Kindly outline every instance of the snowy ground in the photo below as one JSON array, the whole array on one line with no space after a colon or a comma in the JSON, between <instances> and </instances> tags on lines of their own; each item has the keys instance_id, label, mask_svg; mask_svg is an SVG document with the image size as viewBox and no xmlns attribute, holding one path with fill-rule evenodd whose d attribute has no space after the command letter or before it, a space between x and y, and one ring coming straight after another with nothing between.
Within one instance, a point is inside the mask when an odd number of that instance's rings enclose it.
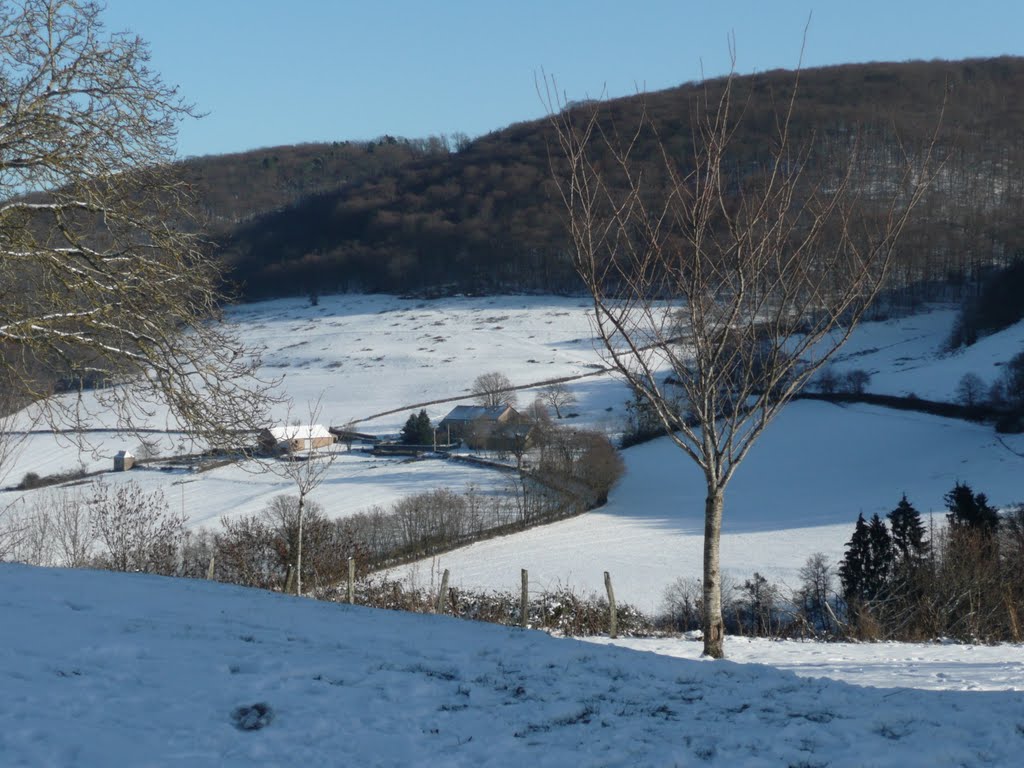
<instances>
[{"instance_id":1,"label":"snowy ground","mask_svg":"<svg viewBox=\"0 0 1024 768\"><path fill-rule=\"evenodd\" d=\"M391 296L350 295L321 298L316 308L300 300L280 300L236 307L229 314L250 346L263 349L267 377L281 377L283 390L295 405L290 412L282 408L277 416L283 420L308 418L309 405L320 400L322 423L340 426L357 419L359 429L376 434L397 434L417 402L466 396L477 375L499 369L518 385L593 372L598 364L584 300L559 297L506 297L456 298L433 302L410 301ZM315 498L332 516L342 516L375 505L386 505L412 493L448 487L460 492L472 487L485 493L500 493L508 482L502 473L435 461L412 464L387 459L358 460L348 457L336 463ZM223 469L189 478L173 473L132 473L132 478L149 488L160 487L171 502L181 503L193 525L208 524L228 515L257 511L275 494L289 492L287 483L249 469ZM0 481L14 484L30 471L43 476L77 469L108 470L118 450L138 451L139 438L98 431L87 434L85 450L69 439L43 432L27 437L0 474ZM621 406L626 397L623 385L604 376L599 383L584 379L579 388L580 408L590 415L586 423L618 429L619 420L604 409ZM160 454L168 455L189 450L179 435L161 439ZM23 496L28 504L37 493L0 492L0 509ZM458 402L425 406L435 424ZM111 427L101 412L90 422L97 428ZM154 427L164 423L163 414L153 416ZM528 404L536 393L524 392L521 399ZM391 409L397 412L376 418L368 418ZM123 481L111 474L109 482Z\"/></svg>"},{"instance_id":2,"label":"snowy ground","mask_svg":"<svg viewBox=\"0 0 1024 768\"><path fill-rule=\"evenodd\" d=\"M538 632L320 603L205 582L0 565L0 761L5 766L264 766L345 764L375 766L683 766L1018 766L1024 739L1024 706L1021 647L867 646L861 676L851 646L800 646L730 640L727 649L741 662L709 662L551 638ZM259 703L269 709L269 723L260 730L240 730L235 713ZM894 670L898 687L877 687L879 658ZM917 679L899 668L946 670ZM691 650L694 643L659 641Z\"/></svg>"},{"instance_id":3,"label":"snowy ground","mask_svg":"<svg viewBox=\"0 0 1024 768\"><path fill-rule=\"evenodd\" d=\"M577 642L493 626L331 605L208 583L78 571L53 571L0 565L0 766L219 765L579 765L878 766L1018 765L1024 738L1024 647L896 644L834 645L726 639L730 663L699 661L700 643L676 639ZM292 299L238 308L233 313L300 406L322 395L323 421L338 425L357 418L370 433L397 432L414 403L464 394L477 374L500 369L518 384L593 372L598 365L584 300L508 297L415 302L381 296L324 297L317 308ZM989 427L878 408L805 402L790 406L750 455L728 492L722 552L726 570L738 580L756 571L791 586L807 554L820 550L837 561L857 513L888 512L904 491L921 511L942 512L942 495L959 479L1004 505L1024 498L1024 436L999 440ZM529 568L533 590L564 584L581 591L600 591L603 571L611 571L618 599L654 611L668 581L699 574L702 489L694 469L663 439L625 451L628 473L605 508L575 519L479 544L403 571L427 585L432 570L450 567L454 585L517 589L520 567ZM1024 323L952 356L939 354L954 314L940 311L904 320L864 325L835 364L838 371L861 367L873 374L871 391L950 399L963 372L975 371L989 384L1024 343ZM411 463L345 454L314 497L334 516L445 485L501 494L501 474L433 460ZM278 478L226 467L201 474L147 470L130 474L148 489L159 487L199 525L255 510L289 486ZM90 454L43 434L29 436L6 476L106 467L115 451L136 445L109 433L93 433ZM578 424L616 432L620 427L626 388L605 375L576 381ZM270 705L274 720L261 731L240 731L231 722L234 709L259 703ZM436 422L453 404L426 406ZM24 495L0 491L0 508ZM173 435L161 450L177 450Z\"/></svg>"},{"instance_id":4,"label":"snowy ground","mask_svg":"<svg viewBox=\"0 0 1024 768\"><path fill-rule=\"evenodd\" d=\"M621 428L627 388L609 375L593 375L602 362L593 342L587 300L558 297L487 297L413 301L387 296L323 296L316 308L297 298L236 307L230 312L250 344L264 348L268 374L282 376L285 390L300 408L321 397L322 421L337 425L359 419L361 429L378 434L397 433L416 403L465 395L477 374L500 369L518 386L562 376L587 376L570 384L578 399L571 424L617 433ZM857 514L888 513L904 492L921 511L943 513L942 495L963 480L1001 506L1024 501L1024 457L1024 437L998 438L990 427L881 408L802 402L791 404L754 449L727 493L723 561L728 572L740 583L755 571L791 587L807 555L820 551L838 561ZM528 568L537 589L565 585L586 592L603 590L603 571L611 571L620 600L656 611L665 586L678 577L700 574L703 486L692 465L665 439L625 451L628 473L605 508L579 518L470 547L400 572L428 584L430 568L450 567L454 584L484 588L517 589L520 568ZM861 326L833 364L839 372L859 367L873 373L869 390L950 400L963 373L974 370L988 384L998 376L999 366L1024 346L1024 322L949 356L941 353L956 313L941 309L912 317ZM500 495L508 485L502 473L434 460L411 463L345 453L313 496L334 517L441 487ZM149 490L161 487L169 503L184 510L192 525L215 525L223 516L257 512L276 494L293 492L285 479L226 466L204 474L145 471L128 474ZM79 453L75 445L46 434L31 435L8 468L7 482L15 482L29 471L45 474L75 468L106 469L119 448L135 449L137 440L93 432L95 452ZM23 497L28 504L48 491L0 492L0 508ZM435 423L457 403L425 406ZM169 437L161 450L174 453L178 438ZM529 403L535 392L525 391L519 400Z\"/></svg>"},{"instance_id":5,"label":"snowy ground","mask_svg":"<svg viewBox=\"0 0 1024 768\"><path fill-rule=\"evenodd\" d=\"M858 513L886 515L905 493L921 512L945 513L942 497L958 481L966 481L1001 506L1024 501L1024 459L1008 450L1007 445L1024 454L1024 436L1005 437L1002 443L988 426L862 405L841 406L808 401L791 404L768 430L738 472L727 493L721 549L723 570L739 585L756 571L782 586L799 587L798 572L810 554L823 551L833 563L840 561ZM665 438L623 451L627 472L605 507L570 520L479 543L395 571L425 583L424 570L449 568L454 585L482 589L515 590L523 567L538 589L562 585L584 593L603 592L603 572L611 572L617 599L651 612L658 610L666 586L679 577L699 578L702 564L704 485L697 469Z\"/></svg>"},{"instance_id":6,"label":"snowy ground","mask_svg":"<svg viewBox=\"0 0 1024 768\"><path fill-rule=\"evenodd\" d=\"M872 375L868 390L876 393L906 396L911 395L939 401L955 401L957 384L965 373L976 373L988 387L998 379L1001 372L1000 365L1024 349L1024 322L951 353L945 352L945 346L956 318L956 310L946 309L888 321L862 324L833 360L833 368L839 373L854 369L862 369Z\"/></svg>"},{"instance_id":7,"label":"snowy ground","mask_svg":"<svg viewBox=\"0 0 1024 768\"><path fill-rule=\"evenodd\" d=\"M802 677L825 677L857 685L881 688L911 688L929 690L1009 690L1024 691L1024 646L1007 644L991 646L952 643L828 643L728 636L725 641L728 660L741 663L764 664L793 672ZM589 637L586 641L605 646L610 645L695 661L700 660L703 649L702 641L676 638L625 638Z\"/></svg>"}]
</instances>

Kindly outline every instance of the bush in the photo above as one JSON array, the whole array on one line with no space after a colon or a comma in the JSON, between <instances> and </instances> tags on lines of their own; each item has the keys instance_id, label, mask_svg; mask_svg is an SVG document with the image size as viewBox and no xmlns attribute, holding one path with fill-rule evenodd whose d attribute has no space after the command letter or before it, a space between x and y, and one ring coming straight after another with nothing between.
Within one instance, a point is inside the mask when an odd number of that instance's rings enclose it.
<instances>
[{"instance_id":1,"label":"bush","mask_svg":"<svg viewBox=\"0 0 1024 768\"><path fill-rule=\"evenodd\" d=\"M956 390L956 398L959 403L969 408L972 408L981 404L985 401L988 389L982 379L976 374L972 372L968 372L961 377Z\"/></svg>"},{"instance_id":2,"label":"bush","mask_svg":"<svg viewBox=\"0 0 1024 768\"><path fill-rule=\"evenodd\" d=\"M95 537L106 549L99 559L102 566L114 571L130 571L174 575L177 571L179 548L185 537L185 518L182 513L170 511L161 490L145 494L135 481L129 481L112 489L100 480L93 484L92 527Z\"/></svg>"},{"instance_id":3,"label":"bush","mask_svg":"<svg viewBox=\"0 0 1024 768\"><path fill-rule=\"evenodd\" d=\"M16 487L17 490L30 490L42 487L43 483L39 474L35 472L27 472L23 477L20 483Z\"/></svg>"},{"instance_id":4,"label":"bush","mask_svg":"<svg viewBox=\"0 0 1024 768\"><path fill-rule=\"evenodd\" d=\"M569 636L589 636L607 634L609 627L609 607L606 599L595 594L583 596L566 587L558 587L531 597L528 606L529 627ZM517 626L521 620L520 595L509 592L466 590L450 587L446 602L446 613L465 619ZM428 613L435 610L438 598L433 589L413 586L397 581L372 577L356 584L356 603L380 608ZM617 603L617 629L621 635L645 635L654 632L654 621L629 604ZM329 599L343 601L347 599L344 589L339 588L329 595Z\"/></svg>"},{"instance_id":5,"label":"bush","mask_svg":"<svg viewBox=\"0 0 1024 768\"><path fill-rule=\"evenodd\" d=\"M863 394L871 380L871 374L862 369L854 369L849 371L844 375L842 383L844 391L853 394Z\"/></svg>"}]
</instances>

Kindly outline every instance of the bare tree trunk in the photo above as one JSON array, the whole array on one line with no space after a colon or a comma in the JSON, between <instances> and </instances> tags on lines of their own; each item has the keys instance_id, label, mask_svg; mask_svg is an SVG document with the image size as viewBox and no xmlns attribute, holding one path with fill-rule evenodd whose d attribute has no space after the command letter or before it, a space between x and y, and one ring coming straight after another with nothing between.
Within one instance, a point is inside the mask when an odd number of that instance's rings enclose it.
<instances>
[{"instance_id":1,"label":"bare tree trunk","mask_svg":"<svg viewBox=\"0 0 1024 768\"><path fill-rule=\"evenodd\" d=\"M449 569L446 568L443 573L441 584L437 598L436 608L436 612L440 614L444 613L446 609L446 601L450 574Z\"/></svg>"},{"instance_id":2,"label":"bare tree trunk","mask_svg":"<svg viewBox=\"0 0 1024 768\"><path fill-rule=\"evenodd\" d=\"M296 562L296 594L301 596L302 592L302 552L303 530L304 494L300 493L298 504L298 534Z\"/></svg>"},{"instance_id":3,"label":"bare tree trunk","mask_svg":"<svg viewBox=\"0 0 1024 768\"><path fill-rule=\"evenodd\" d=\"M724 492L710 483L706 499L704 544L703 583L703 621L704 655L717 659L724 658L724 623L722 611L720 548L720 539L724 502Z\"/></svg>"},{"instance_id":4,"label":"bare tree trunk","mask_svg":"<svg viewBox=\"0 0 1024 768\"><path fill-rule=\"evenodd\" d=\"M347 595L349 604L354 604L354 593L355 571L355 561L353 557L348 557L348 586Z\"/></svg>"},{"instance_id":5,"label":"bare tree trunk","mask_svg":"<svg viewBox=\"0 0 1024 768\"><path fill-rule=\"evenodd\" d=\"M528 586L529 582L527 569L521 569L521 611L520 624L523 629L527 628L529 624L529 590Z\"/></svg>"},{"instance_id":6,"label":"bare tree trunk","mask_svg":"<svg viewBox=\"0 0 1024 768\"><path fill-rule=\"evenodd\" d=\"M612 640L617 638L617 610L615 597L610 575L609 571L604 571L604 580L609 606L609 636Z\"/></svg>"}]
</instances>

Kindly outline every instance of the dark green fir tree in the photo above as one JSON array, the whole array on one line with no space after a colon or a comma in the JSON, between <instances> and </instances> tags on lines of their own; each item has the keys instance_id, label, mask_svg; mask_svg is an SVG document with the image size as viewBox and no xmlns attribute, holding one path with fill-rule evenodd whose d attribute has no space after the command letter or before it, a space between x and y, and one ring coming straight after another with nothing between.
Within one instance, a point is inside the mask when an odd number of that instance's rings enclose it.
<instances>
[{"instance_id":1,"label":"dark green fir tree","mask_svg":"<svg viewBox=\"0 0 1024 768\"><path fill-rule=\"evenodd\" d=\"M893 544L897 558L901 562L910 562L918 560L928 553L929 543L925 541L925 527L919 513L904 494L896 508L888 514Z\"/></svg>"}]
</instances>

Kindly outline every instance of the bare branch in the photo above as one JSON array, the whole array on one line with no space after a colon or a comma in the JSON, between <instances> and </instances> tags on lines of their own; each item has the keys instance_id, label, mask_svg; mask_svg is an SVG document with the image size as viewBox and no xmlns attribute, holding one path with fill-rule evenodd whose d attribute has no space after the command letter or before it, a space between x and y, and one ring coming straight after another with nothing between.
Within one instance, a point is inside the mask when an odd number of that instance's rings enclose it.
<instances>
[{"instance_id":1,"label":"bare branch","mask_svg":"<svg viewBox=\"0 0 1024 768\"><path fill-rule=\"evenodd\" d=\"M271 396L270 383L257 378L259 360L220 319L222 277L197 232L189 189L172 173L179 123L193 115L193 108L149 68L149 47L135 36L105 31L101 19L102 6L90 0L18 0L0 7L0 375L21 404L31 401L53 426L76 427L91 411L115 414L119 426L130 429L153 417L158 402L167 410L168 426L188 430L210 447L239 446L239 434L262 426ZM82 394L101 378L110 386L76 399L51 397L65 382L78 381Z\"/></svg>"},{"instance_id":2,"label":"bare branch","mask_svg":"<svg viewBox=\"0 0 1024 768\"><path fill-rule=\"evenodd\" d=\"M705 561L706 653L720 657L722 628L718 549L724 493L736 470L769 423L844 342L884 283L900 236L926 190L933 173L932 144L915 153L901 146L905 160L889 198L875 191L859 155L865 148L855 139L844 157L827 153L806 128L798 141L795 120L800 72L795 73L791 92L773 116L774 128L756 155L744 155L736 133L751 113L749 99L740 97L735 76L707 83L692 107L691 138L684 152L640 102L630 131L621 133L615 118L599 104L572 109L558 95L553 78L542 91L560 151L551 155L552 172L566 210L577 270L592 296L596 330L608 363L650 404L675 444L703 470L707 486Z\"/></svg>"}]
</instances>

